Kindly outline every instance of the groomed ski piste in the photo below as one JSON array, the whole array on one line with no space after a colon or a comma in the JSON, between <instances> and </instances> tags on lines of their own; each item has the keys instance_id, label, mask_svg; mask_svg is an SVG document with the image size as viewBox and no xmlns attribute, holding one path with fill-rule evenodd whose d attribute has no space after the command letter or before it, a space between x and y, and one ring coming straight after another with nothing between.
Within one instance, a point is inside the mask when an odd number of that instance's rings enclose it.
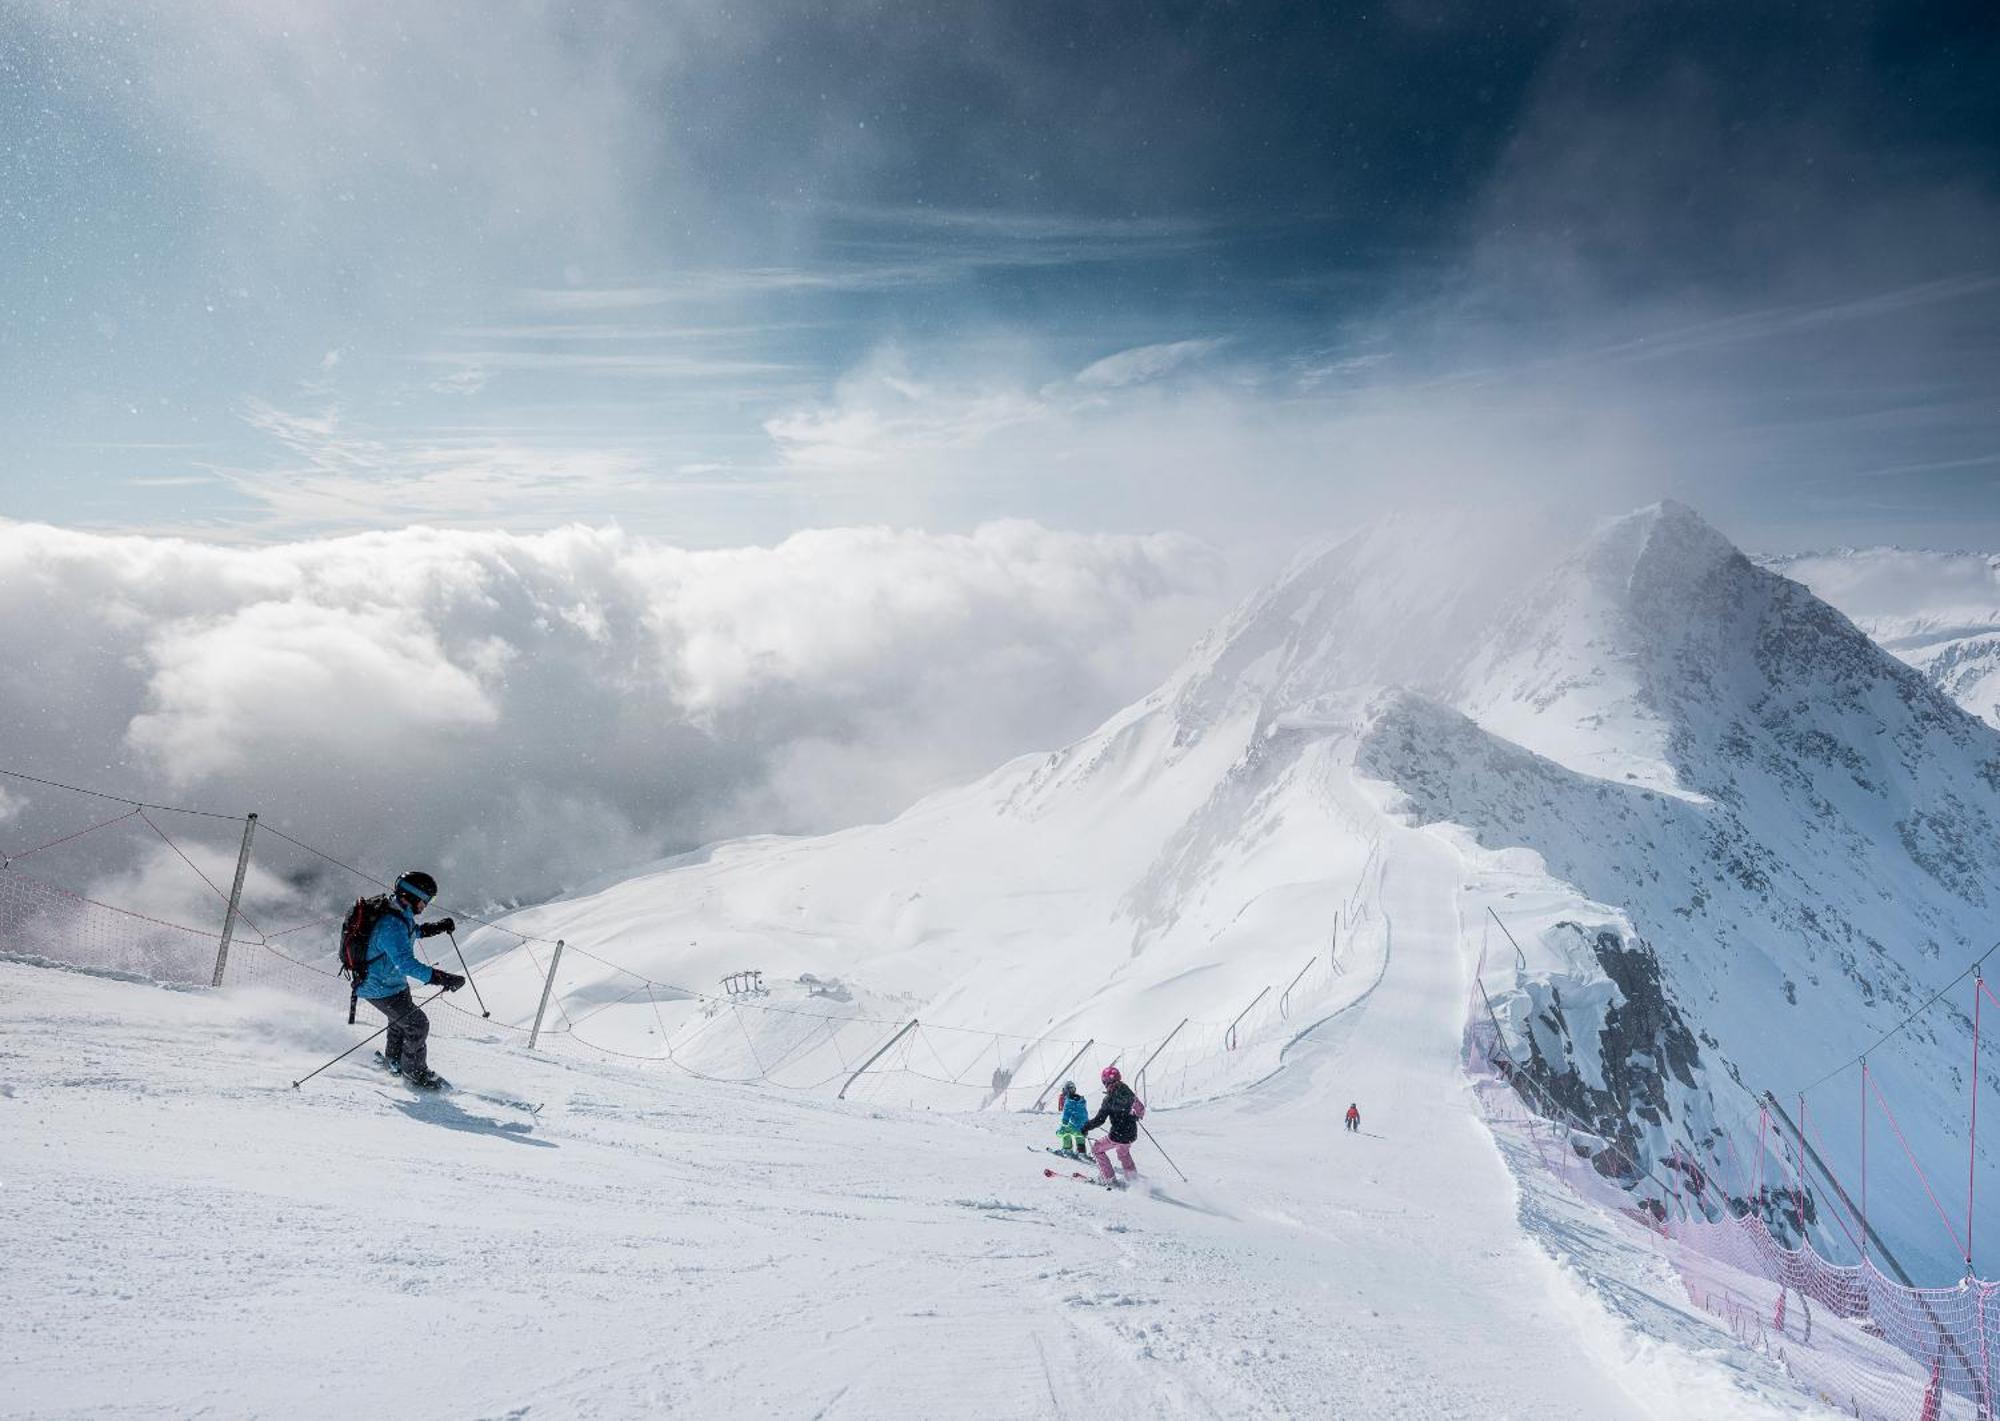
<instances>
[{"instance_id":1,"label":"groomed ski piste","mask_svg":"<svg viewBox=\"0 0 2000 1421\"><path fill-rule=\"evenodd\" d=\"M1703 1417L1823 1414L1704 1313L1635 1226L1583 1203L1486 1124L1460 1065L1480 891L1450 830L1394 829L1382 841L1380 953L1288 1043L1275 1073L1219 1099L1149 1112L1146 1125L1191 1183L1141 1139L1144 1187L1117 1194L1042 1176L1054 1117L1017 1111L939 1112L699 1081L669 1070L525 1046L503 1032L439 1035L432 1060L458 1087L445 1097L416 1096L358 1054L296 1091L300 1067L350 1044L358 1033L278 992L179 990L46 966L0 961L0 1154L0 1414L37 1417L208 1416L703 1417ZM1340 1128L1348 1101L1362 1104L1361 1134ZM1095 1103L1095 1067L1077 1069Z\"/></svg>"}]
</instances>

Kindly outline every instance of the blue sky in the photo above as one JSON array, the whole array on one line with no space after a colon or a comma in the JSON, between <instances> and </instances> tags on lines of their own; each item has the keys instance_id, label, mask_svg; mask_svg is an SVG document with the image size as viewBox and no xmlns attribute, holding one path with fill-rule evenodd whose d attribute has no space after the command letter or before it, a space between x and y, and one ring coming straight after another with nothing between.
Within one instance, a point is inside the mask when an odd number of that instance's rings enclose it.
<instances>
[{"instance_id":1,"label":"blue sky","mask_svg":"<svg viewBox=\"0 0 2000 1421\"><path fill-rule=\"evenodd\" d=\"M1882 540L2000 546L2000 24L1989 5L1235 4L451 5L221 3L177 8L10 0L0 30L0 516L255 542L416 523L535 530L583 519L706 547L776 539L801 527L880 522L952 529L1007 515L1089 530L1183 529L1218 542L1286 537L1390 506L1540 499L1612 512L1666 494L1689 499L1746 543L1774 548Z\"/></svg>"}]
</instances>

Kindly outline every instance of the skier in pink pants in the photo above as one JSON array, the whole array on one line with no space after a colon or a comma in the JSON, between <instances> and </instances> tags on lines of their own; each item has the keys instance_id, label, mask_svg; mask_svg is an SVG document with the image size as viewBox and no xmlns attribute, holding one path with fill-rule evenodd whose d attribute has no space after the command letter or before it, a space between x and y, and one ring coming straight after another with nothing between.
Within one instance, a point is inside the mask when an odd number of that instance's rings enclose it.
<instances>
[{"instance_id":1,"label":"skier in pink pants","mask_svg":"<svg viewBox=\"0 0 2000 1421\"><path fill-rule=\"evenodd\" d=\"M1136 1177L1137 1173L1131 1154L1131 1144L1137 1140L1139 1119L1144 1113L1144 1107L1129 1085L1125 1084L1117 1067L1112 1065L1105 1067L1100 1076L1106 1090L1099 1112L1082 1127L1086 1136L1100 1125L1109 1124L1108 1138L1096 1140L1091 1147L1103 1181L1117 1183L1110 1158L1115 1151L1127 1177Z\"/></svg>"},{"instance_id":2,"label":"skier in pink pants","mask_svg":"<svg viewBox=\"0 0 2000 1421\"><path fill-rule=\"evenodd\" d=\"M1130 1144L1107 1138L1099 1138L1091 1147L1102 1178L1113 1181L1116 1177L1112 1162L1114 1154L1127 1175L1136 1175L1137 1171L1132 1157Z\"/></svg>"}]
</instances>

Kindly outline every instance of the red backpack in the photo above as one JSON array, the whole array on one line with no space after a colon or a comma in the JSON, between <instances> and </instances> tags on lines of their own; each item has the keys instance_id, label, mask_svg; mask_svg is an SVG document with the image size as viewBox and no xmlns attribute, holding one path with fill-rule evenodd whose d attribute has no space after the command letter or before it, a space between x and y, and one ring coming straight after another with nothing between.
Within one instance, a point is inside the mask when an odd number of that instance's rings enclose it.
<instances>
[{"instance_id":1,"label":"red backpack","mask_svg":"<svg viewBox=\"0 0 2000 1421\"><path fill-rule=\"evenodd\" d=\"M339 948L340 974L351 980L349 1024L355 1022L359 983L367 976L370 939L379 920L391 910L387 895L378 895L355 900L342 923Z\"/></svg>"}]
</instances>

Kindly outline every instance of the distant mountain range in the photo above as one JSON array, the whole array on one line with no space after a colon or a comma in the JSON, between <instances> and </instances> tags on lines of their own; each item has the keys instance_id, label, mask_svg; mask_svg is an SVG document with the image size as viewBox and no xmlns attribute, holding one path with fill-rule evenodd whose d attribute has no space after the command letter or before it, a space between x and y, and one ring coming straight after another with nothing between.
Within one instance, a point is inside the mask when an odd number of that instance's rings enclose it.
<instances>
[{"instance_id":1,"label":"distant mountain range","mask_svg":"<svg viewBox=\"0 0 2000 1421\"><path fill-rule=\"evenodd\" d=\"M1881 646L1920 671L1972 713L2000 727L2000 555L1874 547L1766 559L1763 564L1803 584L1851 618Z\"/></svg>"}]
</instances>

